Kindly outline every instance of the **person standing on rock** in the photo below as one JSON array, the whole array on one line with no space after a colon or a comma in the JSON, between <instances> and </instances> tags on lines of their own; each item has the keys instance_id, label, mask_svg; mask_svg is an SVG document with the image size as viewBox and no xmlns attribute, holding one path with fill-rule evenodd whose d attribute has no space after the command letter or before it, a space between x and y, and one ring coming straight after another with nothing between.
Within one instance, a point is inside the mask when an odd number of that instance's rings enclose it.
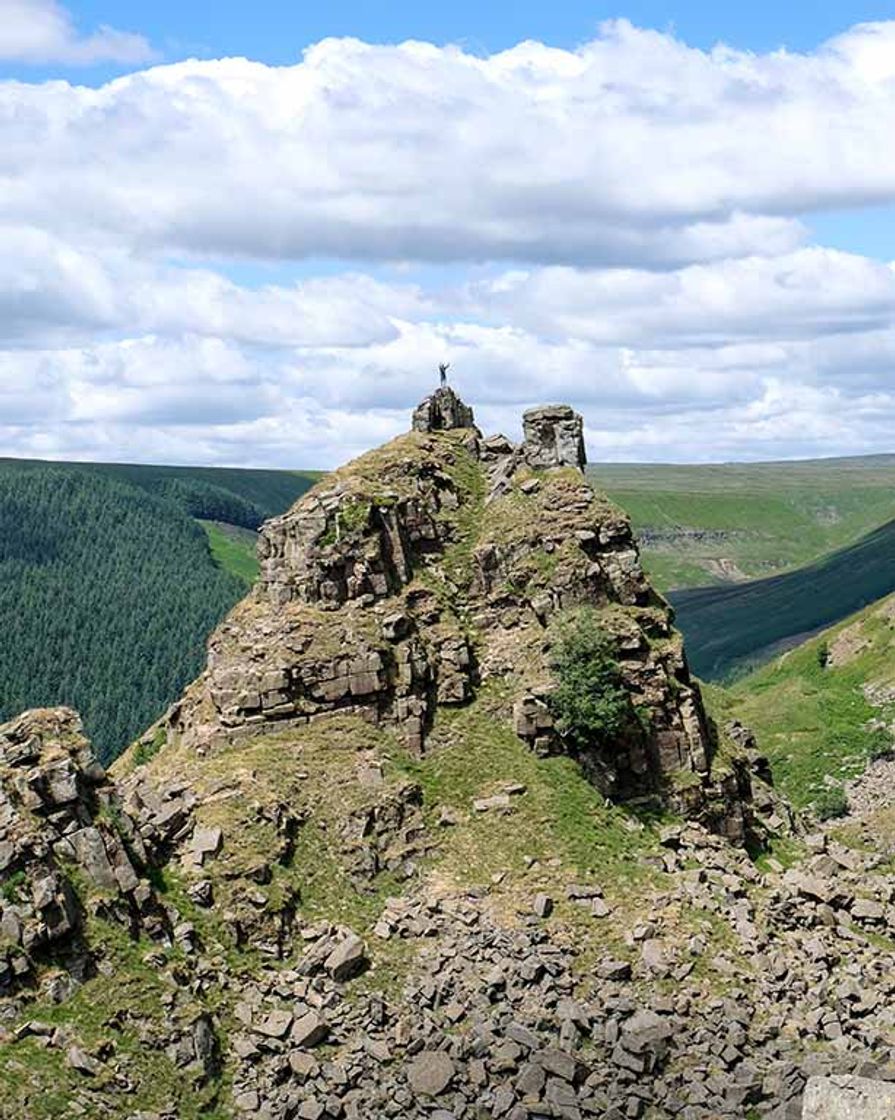
<instances>
[{"instance_id":1,"label":"person standing on rock","mask_svg":"<svg viewBox=\"0 0 895 1120\"><path fill-rule=\"evenodd\" d=\"M447 372L450 367L450 363L439 363L440 385L443 388L447 386Z\"/></svg>"}]
</instances>

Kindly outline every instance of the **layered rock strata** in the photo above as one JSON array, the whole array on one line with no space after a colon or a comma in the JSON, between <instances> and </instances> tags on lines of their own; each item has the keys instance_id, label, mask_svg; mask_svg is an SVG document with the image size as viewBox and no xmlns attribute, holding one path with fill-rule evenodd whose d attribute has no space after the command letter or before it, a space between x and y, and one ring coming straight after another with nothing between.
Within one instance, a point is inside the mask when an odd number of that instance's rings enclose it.
<instances>
[{"instance_id":1,"label":"layered rock strata","mask_svg":"<svg viewBox=\"0 0 895 1120\"><path fill-rule=\"evenodd\" d=\"M670 610L644 579L630 521L585 481L582 418L565 405L528 411L520 447L501 437L481 438L470 408L444 388L416 410L413 431L327 477L287 513L262 527L259 549L262 574L254 595L234 611L211 639L207 672L171 714L171 733L200 744L322 718L329 713L356 711L379 726L394 726L413 751L421 752L439 707L467 704L481 687L508 681L514 696L507 713L521 736L542 752L566 749L549 715L551 633L555 620L583 605L596 608L613 640L630 702L647 717L610 748L580 753L583 768L610 796L625 800L656 797L741 841L748 828L749 777L746 767L734 762L712 774L712 741L698 689L691 681Z\"/></svg>"},{"instance_id":2,"label":"layered rock strata","mask_svg":"<svg viewBox=\"0 0 895 1120\"><path fill-rule=\"evenodd\" d=\"M0 729L0 996L32 982L39 963L61 949L69 958L69 976L85 977L95 963L82 943L87 915L75 886L80 881L96 897L98 907L130 930L161 938L171 933L168 918L147 879L147 854L138 828L123 808L118 792L95 757L75 713L65 708L30 712Z\"/></svg>"}]
</instances>

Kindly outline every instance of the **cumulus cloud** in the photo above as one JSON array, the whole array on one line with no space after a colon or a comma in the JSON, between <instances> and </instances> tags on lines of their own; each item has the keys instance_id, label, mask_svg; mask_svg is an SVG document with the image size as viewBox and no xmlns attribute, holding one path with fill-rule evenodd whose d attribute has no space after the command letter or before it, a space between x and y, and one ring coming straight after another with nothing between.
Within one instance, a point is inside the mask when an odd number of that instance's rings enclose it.
<instances>
[{"instance_id":1,"label":"cumulus cloud","mask_svg":"<svg viewBox=\"0 0 895 1120\"><path fill-rule=\"evenodd\" d=\"M98 251L65 242L42 229L0 226L0 344L65 343L109 331L206 334L261 345L360 345L393 337L392 317L420 313L429 302L414 284L384 284L360 273L312 278L287 286L271 284L255 290L239 286L210 268L174 267L111 246Z\"/></svg>"},{"instance_id":2,"label":"cumulus cloud","mask_svg":"<svg viewBox=\"0 0 895 1120\"><path fill-rule=\"evenodd\" d=\"M622 21L605 25L598 39L570 52L530 42L485 58L417 42L385 46L329 39L308 50L294 67L273 67L243 59L183 62L128 75L97 90L63 85L8 86L2 91L0 127L6 136L2 208L14 221L168 250L275 258L327 255L363 259L485 260L514 259L541 263L671 267L694 261L789 251L805 237L801 217L815 209L890 201L895 197L895 154L889 135L895 104L895 23L861 25L809 54L695 50L667 35L637 29Z\"/></svg>"},{"instance_id":3,"label":"cumulus cloud","mask_svg":"<svg viewBox=\"0 0 895 1120\"><path fill-rule=\"evenodd\" d=\"M806 220L815 209L895 201L895 152L888 139L895 108L895 22L856 27L809 54L694 50L670 36L615 22L575 52L529 43L487 58L423 43L377 46L330 39L310 49L296 66L277 68L242 59L191 61L135 72L97 88L0 82L0 454L288 466L330 466L406 428L409 409L431 386L437 363L449 359L484 428L517 435L519 409L549 399L566 399L586 413L592 457L679 460L845 453L889 449L895 424L895 269L885 262L808 243ZM231 264L306 261L297 280L248 284ZM27 9L51 13L74 62L95 38L77 40L61 9L43 3ZM320 256L350 262L341 270L313 268Z\"/></svg>"},{"instance_id":4,"label":"cumulus cloud","mask_svg":"<svg viewBox=\"0 0 895 1120\"><path fill-rule=\"evenodd\" d=\"M431 387L438 361L451 360L462 392L475 403L481 426L517 436L520 410L546 399L567 399L586 414L591 455L597 458L703 459L886 450L895 418L895 270L854 254L811 248L784 255L694 265L672 272L547 267L499 272L476 282L434 284L427 290L352 273L251 289L206 269L163 265L121 253L78 250L38 232L0 236L0 323L6 323L6 340L0 352L0 446L16 454L326 467L406 428L409 409Z\"/></svg>"},{"instance_id":5,"label":"cumulus cloud","mask_svg":"<svg viewBox=\"0 0 895 1120\"><path fill-rule=\"evenodd\" d=\"M0 0L0 59L13 60L29 63L61 62L72 65L83 65L104 61L131 63L146 62L153 53L147 41L141 36L104 26L92 34L80 36L68 11L54 0Z\"/></svg>"},{"instance_id":6,"label":"cumulus cloud","mask_svg":"<svg viewBox=\"0 0 895 1120\"><path fill-rule=\"evenodd\" d=\"M728 340L722 345L626 347L567 336L551 339L518 326L489 326L447 318L435 321L395 320L395 337L363 346L254 347L238 341L191 335L126 338L73 348L0 352L0 442L10 453L275 466L330 466L407 428L410 407L433 385L436 362L447 356L454 364L459 389L475 404L480 425L518 437L519 411L546 399L567 399L585 414L592 458L699 460L829 454L889 449L895 418L895 391L889 374L895 359L895 327L853 335L831 334L793 340Z\"/></svg>"},{"instance_id":7,"label":"cumulus cloud","mask_svg":"<svg viewBox=\"0 0 895 1120\"><path fill-rule=\"evenodd\" d=\"M812 247L776 256L758 256L690 266L676 271L594 270L559 267L510 271L466 287L465 304L479 316L502 319L511 314L515 321L542 333L621 345L720 345L733 338L762 340L809 339L819 335L862 332L887 326L895 315L895 270L892 265L841 251Z\"/></svg>"}]
</instances>

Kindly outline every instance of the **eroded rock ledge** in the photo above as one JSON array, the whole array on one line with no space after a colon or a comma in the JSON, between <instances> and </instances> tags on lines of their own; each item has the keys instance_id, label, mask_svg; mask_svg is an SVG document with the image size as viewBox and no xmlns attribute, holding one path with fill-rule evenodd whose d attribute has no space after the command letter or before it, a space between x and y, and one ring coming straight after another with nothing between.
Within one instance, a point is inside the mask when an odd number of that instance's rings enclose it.
<instances>
[{"instance_id":1,"label":"eroded rock ledge","mask_svg":"<svg viewBox=\"0 0 895 1120\"><path fill-rule=\"evenodd\" d=\"M89 975L95 962L83 942L86 914L74 885L77 878L96 894L98 908L129 928L157 938L170 936L171 924L147 878L148 857L140 832L123 807L117 790L95 757L76 713L64 708L29 712L0 728L0 874L3 890L0 899L0 996L32 982L38 962L62 949L68 957L68 975L60 984Z\"/></svg>"}]
</instances>

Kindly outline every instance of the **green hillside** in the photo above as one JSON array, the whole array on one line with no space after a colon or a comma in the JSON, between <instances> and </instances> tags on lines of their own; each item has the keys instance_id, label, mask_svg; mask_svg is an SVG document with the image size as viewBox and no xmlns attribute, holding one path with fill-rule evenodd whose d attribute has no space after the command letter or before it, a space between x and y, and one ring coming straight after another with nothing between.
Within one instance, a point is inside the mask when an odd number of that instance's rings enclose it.
<instances>
[{"instance_id":1,"label":"green hillside","mask_svg":"<svg viewBox=\"0 0 895 1120\"><path fill-rule=\"evenodd\" d=\"M783 575L753 582L679 590L669 596L677 612L677 622L686 639L689 660L697 675L707 679L721 679L767 657L780 644L795 644L800 638L832 624L895 590L895 520L873 531L854 544L805 567Z\"/></svg>"},{"instance_id":2,"label":"green hillside","mask_svg":"<svg viewBox=\"0 0 895 1120\"><path fill-rule=\"evenodd\" d=\"M201 668L206 637L219 620L244 594L257 572L253 529L266 518L282 511L310 486L315 475L284 472L48 463L0 459L0 722L27 707L67 704L79 709L104 761L112 758L164 710Z\"/></svg>"},{"instance_id":3,"label":"green hillside","mask_svg":"<svg viewBox=\"0 0 895 1120\"><path fill-rule=\"evenodd\" d=\"M218 521L199 520L207 535L212 557L218 566L240 579L247 585L253 584L258 576L260 569L256 554L257 536L252 530Z\"/></svg>"},{"instance_id":4,"label":"green hillside","mask_svg":"<svg viewBox=\"0 0 895 1120\"><path fill-rule=\"evenodd\" d=\"M724 582L731 579L766 577L809 564L830 552L850 544L895 517L895 455L753 464L661 465L593 464L589 469L592 479L630 514L642 543L645 566L662 591Z\"/></svg>"},{"instance_id":5,"label":"green hillside","mask_svg":"<svg viewBox=\"0 0 895 1120\"><path fill-rule=\"evenodd\" d=\"M890 596L790 651L737 682L730 690L708 689L717 714L736 717L756 731L762 751L770 757L777 784L798 807L813 805L822 812L835 812L843 806L841 782L861 773L870 759L889 749L892 736L883 729L895 716L895 596Z\"/></svg>"},{"instance_id":6,"label":"green hillside","mask_svg":"<svg viewBox=\"0 0 895 1120\"><path fill-rule=\"evenodd\" d=\"M255 529L266 519L285 510L320 477L320 472L230 468L190 467L69 462L57 463L0 457L0 476L50 466L71 473L87 473L134 486L150 493L170 498L195 517L216 520Z\"/></svg>"}]
</instances>

